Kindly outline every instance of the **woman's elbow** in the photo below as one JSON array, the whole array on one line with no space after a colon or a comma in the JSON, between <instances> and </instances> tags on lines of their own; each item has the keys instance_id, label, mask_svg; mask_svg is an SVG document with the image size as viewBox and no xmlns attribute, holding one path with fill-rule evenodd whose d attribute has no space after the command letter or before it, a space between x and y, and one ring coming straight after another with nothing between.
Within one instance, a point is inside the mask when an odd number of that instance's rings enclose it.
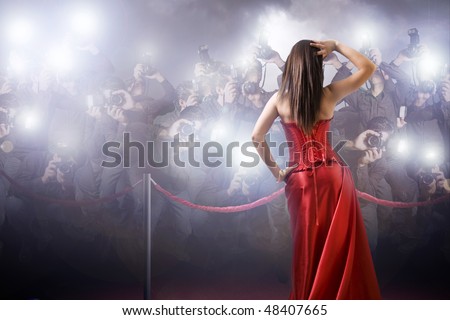
<instances>
[{"instance_id":1,"label":"woman's elbow","mask_svg":"<svg viewBox=\"0 0 450 320\"><path fill-rule=\"evenodd\" d=\"M370 75L371 76L377 69L377 65L370 61L369 62L367 67L368 71L368 72Z\"/></svg>"},{"instance_id":2,"label":"woman's elbow","mask_svg":"<svg viewBox=\"0 0 450 320\"><path fill-rule=\"evenodd\" d=\"M256 132L253 132L251 136L252 142L255 144L261 142L265 141L264 140L264 135L262 135Z\"/></svg>"}]
</instances>

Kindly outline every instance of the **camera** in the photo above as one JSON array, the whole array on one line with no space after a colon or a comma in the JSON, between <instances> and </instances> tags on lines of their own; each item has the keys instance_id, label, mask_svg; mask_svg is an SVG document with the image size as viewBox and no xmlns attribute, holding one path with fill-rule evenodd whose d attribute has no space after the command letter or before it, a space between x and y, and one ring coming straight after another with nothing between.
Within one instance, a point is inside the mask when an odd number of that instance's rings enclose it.
<instances>
[{"instance_id":1,"label":"camera","mask_svg":"<svg viewBox=\"0 0 450 320\"><path fill-rule=\"evenodd\" d=\"M212 73L216 71L218 67L215 61L211 59L210 55L209 54L209 49L208 45L200 45L198 49L198 53L200 61L200 62L204 64L206 69L206 73Z\"/></svg>"},{"instance_id":2,"label":"camera","mask_svg":"<svg viewBox=\"0 0 450 320\"><path fill-rule=\"evenodd\" d=\"M258 83L254 82L252 82L246 81L242 86L242 91L244 95L252 95L258 93L260 90Z\"/></svg>"},{"instance_id":3,"label":"camera","mask_svg":"<svg viewBox=\"0 0 450 320\"><path fill-rule=\"evenodd\" d=\"M73 173L73 168L75 163L73 158L74 154L73 146L72 147L63 142L58 142L53 145L49 145L49 152L56 154L61 160L55 163L56 167L62 174L67 175Z\"/></svg>"},{"instance_id":4,"label":"camera","mask_svg":"<svg viewBox=\"0 0 450 320\"><path fill-rule=\"evenodd\" d=\"M182 123L180 127L180 133L184 136L189 136L194 133L194 125L193 125L186 123Z\"/></svg>"},{"instance_id":5,"label":"camera","mask_svg":"<svg viewBox=\"0 0 450 320\"><path fill-rule=\"evenodd\" d=\"M429 172L425 172L427 173L422 174L420 178L421 178L421 182L426 185L433 183L438 175L439 174Z\"/></svg>"},{"instance_id":6,"label":"camera","mask_svg":"<svg viewBox=\"0 0 450 320\"><path fill-rule=\"evenodd\" d=\"M408 46L407 51L409 57L415 57L418 55L419 51L420 38L419 35L417 28L412 28L408 30L408 34L410 38L410 42Z\"/></svg>"},{"instance_id":7,"label":"camera","mask_svg":"<svg viewBox=\"0 0 450 320\"><path fill-rule=\"evenodd\" d=\"M56 167L62 174L67 175L71 174L73 171L73 162L69 160L63 160L60 162L56 163Z\"/></svg>"},{"instance_id":8,"label":"camera","mask_svg":"<svg viewBox=\"0 0 450 320\"><path fill-rule=\"evenodd\" d=\"M380 132L380 136L372 135L368 135L367 140L367 144L370 148L374 148L381 149L381 148L383 145L382 136Z\"/></svg>"},{"instance_id":9,"label":"camera","mask_svg":"<svg viewBox=\"0 0 450 320\"><path fill-rule=\"evenodd\" d=\"M157 69L153 67L152 62L152 57L151 53L147 52L141 56L141 58L140 63L144 66L144 70L143 71L145 76L150 76L156 73Z\"/></svg>"},{"instance_id":10,"label":"camera","mask_svg":"<svg viewBox=\"0 0 450 320\"><path fill-rule=\"evenodd\" d=\"M125 101L124 97L120 94L116 93L117 94L107 94L107 97L101 94L92 94L87 96L87 103L88 107L94 107L92 106L102 107L106 108L110 106L117 106L119 107L124 105Z\"/></svg>"},{"instance_id":11,"label":"camera","mask_svg":"<svg viewBox=\"0 0 450 320\"><path fill-rule=\"evenodd\" d=\"M261 32L259 37L259 41L258 46L259 46L259 50L257 53L257 58L259 59L268 60L272 58L275 52L268 44L268 38L266 33L262 32Z\"/></svg>"},{"instance_id":12,"label":"camera","mask_svg":"<svg viewBox=\"0 0 450 320\"><path fill-rule=\"evenodd\" d=\"M109 98L108 100L107 98L107 105L112 106L117 106L119 107L124 105L125 104L125 100L123 96L120 94L111 94Z\"/></svg>"}]
</instances>

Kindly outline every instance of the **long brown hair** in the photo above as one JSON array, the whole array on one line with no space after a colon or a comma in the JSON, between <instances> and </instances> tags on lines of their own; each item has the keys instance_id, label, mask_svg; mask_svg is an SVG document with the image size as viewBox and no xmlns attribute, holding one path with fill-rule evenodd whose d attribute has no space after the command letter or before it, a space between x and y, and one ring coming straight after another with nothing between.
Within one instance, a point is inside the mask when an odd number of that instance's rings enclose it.
<instances>
[{"instance_id":1,"label":"long brown hair","mask_svg":"<svg viewBox=\"0 0 450 320\"><path fill-rule=\"evenodd\" d=\"M311 40L301 40L293 46L286 62L279 93L282 100L287 99L290 105L291 116L296 122L307 134L311 133L319 112L323 86L324 77L323 73L322 56L316 54L318 50L317 48L310 46Z\"/></svg>"}]
</instances>

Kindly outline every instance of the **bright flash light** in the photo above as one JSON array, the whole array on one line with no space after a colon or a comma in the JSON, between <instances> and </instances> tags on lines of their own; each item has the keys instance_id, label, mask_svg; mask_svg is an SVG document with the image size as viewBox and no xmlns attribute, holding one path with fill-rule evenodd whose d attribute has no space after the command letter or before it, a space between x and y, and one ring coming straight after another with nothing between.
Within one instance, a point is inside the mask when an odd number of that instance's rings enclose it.
<instances>
[{"instance_id":1,"label":"bright flash light","mask_svg":"<svg viewBox=\"0 0 450 320\"><path fill-rule=\"evenodd\" d=\"M408 153L409 150L407 141L405 139L401 139L400 141L399 139L398 146L398 152L402 154L404 154Z\"/></svg>"},{"instance_id":2,"label":"bright flash light","mask_svg":"<svg viewBox=\"0 0 450 320\"><path fill-rule=\"evenodd\" d=\"M366 42L370 41L371 37L369 32L363 31L362 33L361 31L359 38L364 42Z\"/></svg>"},{"instance_id":3,"label":"bright flash light","mask_svg":"<svg viewBox=\"0 0 450 320\"><path fill-rule=\"evenodd\" d=\"M25 72L27 65L27 61L16 52L12 51L9 56L9 68L10 66L12 72L16 74L21 74Z\"/></svg>"},{"instance_id":4,"label":"bright flash light","mask_svg":"<svg viewBox=\"0 0 450 320\"><path fill-rule=\"evenodd\" d=\"M259 17L259 28L255 28L257 32L254 36L257 42L260 36L260 35L266 33L269 46L278 52L279 52L282 57L286 57L289 53L292 45L300 39L304 38L308 35L314 39L316 38L320 39L321 37L317 32L317 30L311 30L311 25L303 21L299 21L296 17L289 15L286 11L273 9L264 14Z\"/></svg>"},{"instance_id":5,"label":"bright flash light","mask_svg":"<svg viewBox=\"0 0 450 320\"><path fill-rule=\"evenodd\" d=\"M425 154L425 159L429 160L432 161L430 160L435 160L437 159L437 155L435 151L433 150L428 150Z\"/></svg>"},{"instance_id":6,"label":"bright flash light","mask_svg":"<svg viewBox=\"0 0 450 320\"><path fill-rule=\"evenodd\" d=\"M39 127L40 123L39 118L34 111L26 111L25 112L21 114L19 120L23 127L27 130L34 130Z\"/></svg>"},{"instance_id":7,"label":"bright flash light","mask_svg":"<svg viewBox=\"0 0 450 320\"><path fill-rule=\"evenodd\" d=\"M71 27L73 32L82 37L91 37L97 35L99 27L99 23L98 18L92 11L85 9L84 10L80 10L73 15L71 21Z\"/></svg>"},{"instance_id":8,"label":"bright flash light","mask_svg":"<svg viewBox=\"0 0 450 320\"><path fill-rule=\"evenodd\" d=\"M28 43L32 38L34 33L34 29L32 23L27 18L21 18L16 20L12 21L7 30L7 34L10 41L16 44L21 45Z\"/></svg>"},{"instance_id":9,"label":"bright flash light","mask_svg":"<svg viewBox=\"0 0 450 320\"><path fill-rule=\"evenodd\" d=\"M49 66L57 71L70 71L73 67L73 56L71 52L68 47L62 46L60 47L55 47L51 50L48 53L47 58L47 62Z\"/></svg>"},{"instance_id":10,"label":"bright flash light","mask_svg":"<svg viewBox=\"0 0 450 320\"><path fill-rule=\"evenodd\" d=\"M419 76L422 81L424 80L428 80L433 79L436 74L438 73L439 67L439 61L433 57L429 55L428 55L419 60L418 67Z\"/></svg>"},{"instance_id":11,"label":"bright flash light","mask_svg":"<svg viewBox=\"0 0 450 320\"><path fill-rule=\"evenodd\" d=\"M283 11L273 11L266 16L261 19L261 23L262 27L259 31L258 38L256 39L260 39L261 37L265 38L270 46L279 47L278 45L280 36L281 33L285 35L288 29L286 29L287 20L288 20L286 13ZM271 26L270 31L266 28L267 24Z\"/></svg>"},{"instance_id":12,"label":"bright flash light","mask_svg":"<svg viewBox=\"0 0 450 320\"><path fill-rule=\"evenodd\" d=\"M355 26L355 30L357 30L354 34L354 40L358 45L367 46L372 46L375 40L376 34L372 31L376 30L372 24L368 23L361 23L361 25L357 26Z\"/></svg>"},{"instance_id":13,"label":"bright flash light","mask_svg":"<svg viewBox=\"0 0 450 320\"><path fill-rule=\"evenodd\" d=\"M244 70L245 70L249 67L250 63L254 58L254 56L250 54L246 55L241 56L241 58L237 60L239 62L236 65Z\"/></svg>"}]
</instances>

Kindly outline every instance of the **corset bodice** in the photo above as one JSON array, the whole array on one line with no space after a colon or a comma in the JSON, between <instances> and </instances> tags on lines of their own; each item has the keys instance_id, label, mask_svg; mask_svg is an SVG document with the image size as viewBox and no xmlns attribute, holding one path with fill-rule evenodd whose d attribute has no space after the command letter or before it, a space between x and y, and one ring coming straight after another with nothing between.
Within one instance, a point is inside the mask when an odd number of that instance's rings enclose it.
<instances>
[{"instance_id":1,"label":"corset bodice","mask_svg":"<svg viewBox=\"0 0 450 320\"><path fill-rule=\"evenodd\" d=\"M331 118L326 120L319 120L314 126L311 134L307 135L302 129L298 127L296 123L286 123L282 121L281 122L283 126L288 144L290 157L289 158L290 165L296 163L300 164L297 170L302 170L323 164L331 162L338 159L334 153L331 144L331 131L329 130Z\"/></svg>"}]
</instances>

